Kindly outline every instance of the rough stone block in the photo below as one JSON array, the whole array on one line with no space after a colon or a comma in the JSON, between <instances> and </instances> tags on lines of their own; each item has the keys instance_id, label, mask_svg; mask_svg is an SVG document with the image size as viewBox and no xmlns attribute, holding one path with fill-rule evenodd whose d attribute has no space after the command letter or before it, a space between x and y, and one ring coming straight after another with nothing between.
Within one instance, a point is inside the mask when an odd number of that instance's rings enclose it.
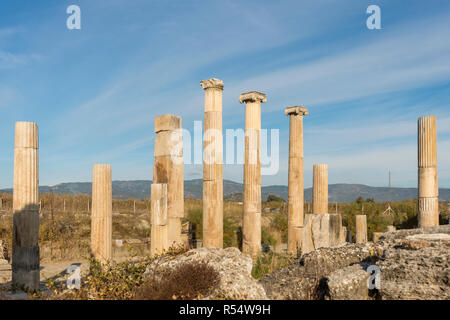
<instances>
[{"instance_id":1,"label":"rough stone block","mask_svg":"<svg viewBox=\"0 0 450 320\"><path fill-rule=\"evenodd\" d=\"M332 272L327 278L327 292L324 299L333 300L368 300L368 288L367 281L370 276L359 264L349 266Z\"/></svg>"},{"instance_id":2,"label":"rough stone block","mask_svg":"<svg viewBox=\"0 0 450 320\"><path fill-rule=\"evenodd\" d=\"M181 117L176 116L174 115L167 114L155 117L155 127L154 131L157 133L163 131L171 131L182 128L182 122Z\"/></svg>"}]
</instances>

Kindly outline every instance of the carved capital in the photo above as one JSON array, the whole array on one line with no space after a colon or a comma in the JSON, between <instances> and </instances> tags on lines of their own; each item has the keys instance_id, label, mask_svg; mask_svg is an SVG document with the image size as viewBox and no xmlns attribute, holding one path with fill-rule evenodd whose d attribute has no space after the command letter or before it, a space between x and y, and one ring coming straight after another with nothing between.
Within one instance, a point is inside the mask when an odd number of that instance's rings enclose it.
<instances>
[{"instance_id":1,"label":"carved capital","mask_svg":"<svg viewBox=\"0 0 450 320\"><path fill-rule=\"evenodd\" d=\"M267 100L266 95L263 93L255 91L249 91L251 92L247 92L240 95L239 100L240 103L249 102L260 102L265 103Z\"/></svg>"},{"instance_id":2,"label":"carved capital","mask_svg":"<svg viewBox=\"0 0 450 320\"><path fill-rule=\"evenodd\" d=\"M211 88L217 88L223 90L224 86L224 84L222 80L214 78L210 78L212 79L203 80L199 82L204 90Z\"/></svg>"},{"instance_id":3,"label":"carved capital","mask_svg":"<svg viewBox=\"0 0 450 320\"><path fill-rule=\"evenodd\" d=\"M287 107L285 110L285 114L288 115L308 115L308 111L306 107L302 106L293 106L291 107Z\"/></svg>"}]
</instances>

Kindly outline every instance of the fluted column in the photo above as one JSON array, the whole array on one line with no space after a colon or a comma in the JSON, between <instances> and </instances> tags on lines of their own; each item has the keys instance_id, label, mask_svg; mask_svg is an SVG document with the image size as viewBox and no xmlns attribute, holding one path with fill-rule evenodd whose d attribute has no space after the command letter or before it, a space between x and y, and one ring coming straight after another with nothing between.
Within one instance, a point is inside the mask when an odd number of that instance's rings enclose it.
<instances>
[{"instance_id":1,"label":"fluted column","mask_svg":"<svg viewBox=\"0 0 450 320\"><path fill-rule=\"evenodd\" d=\"M167 210L168 202L168 185L165 183L159 184L154 182L151 186L151 256L161 254L169 248L168 233L168 214Z\"/></svg>"},{"instance_id":2,"label":"fluted column","mask_svg":"<svg viewBox=\"0 0 450 320\"><path fill-rule=\"evenodd\" d=\"M94 258L102 262L112 259L112 172L110 164L96 164L93 166L92 189L92 202L91 225L91 250Z\"/></svg>"},{"instance_id":3,"label":"fluted column","mask_svg":"<svg viewBox=\"0 0 450 320\"><path fill-rule=\"evenodd\" d=\"M355 226L356 232L355 236L356 240L356 243L366 243L367 241L367 220L366 215L356 215L355 217L356 221Z\"/></svg>"},{"instance_id":4,"label":"fluted column","mask_svg":"<svg viewBox=\"0 0 450 320\"><path fill-rule=\"evenodd\" d=\"M315 164L313 167L313 214L324 214L328 213L328 164Z\"/></svg>"},{"instance_id":5,"label":"fluted column","mask_svg":"<svg viewBox=\"0 0 450 320\"><path fill-rule=\"evenodd\" d=\"M184 216L184 187L182 131L182 118L174 115L167 114L155 117L155 130L156 136L154 148L154 154L155 160L153 170L153 183L163 183L167 184L167 214L168 218L167 225L168 230L167 234L169 246L176 246L182 244L181 234L182 230L181 224L181 220Z\"/></svg>"},{"instance_id":6,"label":"fluted column","mask_svg":"<svg viewBox=\"0 0 450 320\"><path fill-rule=\"evenodd\" d=\"M203 153L203 247L223 247L223 147L222 124L222 93L224 85L222 81L218 79L209 79L200 82L205 92L204 136Z\"/></svg>"},{"instance_id":7,"label":"fluted column","mask_svg":"<svg viewBox=\"0 0 450 320\"><path fill-rule=\"evenodd\" d=\"M38 239L39 233L39 192L38 139L38 127L36 123L28 122L16 122L15 127L14 173L13 192L13 228L12 251L12 281L14 285L23 286L31 290L35 290L39 289L40 277L40 267Z\"/></svg>"},{"instance_id":8,"label":"fluted column","mask_svg":"<svg viewBox=\"0 0 450 320\"><path fill-rule=\"evenodd\" d=\"M439 212L438 189L437 156L437 145L436 122L436 116L426 116L418 118L418 221L419 227L439 226Z\"/></svg>"},{"instance_id":9,"label":"fluted column","mask_svg":"<svg viewBox=\"0 0 450 320\"><path fill-rule=\"evenodd\" d=\"M291 254L296 254L301 247L302 235L302 229L304 222L304 198L303 145L303 116L308 114L308 110L302 106L294 106L285 109L285 114L289 116L290 125L289 146L288 190L288 236L287 251Z\"/></svg>"},{"instance_id":10,"label":"fluted column","mask_svg":"<svg viewBox=\"0 0 450 320\"><path fill-rule=\"evenodd\" d=\"M244 197L243 204L244 208L243 217L243 226L242 249L244 253L248 253L254 257L260 253L261 249L261 176L260 153L261 108L261 103L266 103L266 95L260 92L252 91L240 95L239 100L240 104L245 102L245 147L244 170Z\"/></svg>"}]
</instances>

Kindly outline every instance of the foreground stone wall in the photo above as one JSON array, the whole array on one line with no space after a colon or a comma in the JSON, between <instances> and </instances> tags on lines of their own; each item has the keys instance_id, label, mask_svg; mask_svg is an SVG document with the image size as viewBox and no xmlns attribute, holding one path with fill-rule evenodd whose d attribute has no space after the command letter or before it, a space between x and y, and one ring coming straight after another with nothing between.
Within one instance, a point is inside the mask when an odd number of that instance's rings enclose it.
<instances>
[{"instance_id":1,"label":"foreground stone wall","mask_svg":"<svg viewBox=\"0 0 450 320\"><path fill-rule=\"evenodd\" d=\"M305 255L290 265L265 276L260 281L264 288L269 299L397 299L439 299L446 300L450 299L450 225L404 230L384 233L376 243L347 244L333 248L322 248ZM376 264L381 270L381 289L370 291L366 283L370 276L366 271L368 266Z\"/></svg>"}]
</instances>

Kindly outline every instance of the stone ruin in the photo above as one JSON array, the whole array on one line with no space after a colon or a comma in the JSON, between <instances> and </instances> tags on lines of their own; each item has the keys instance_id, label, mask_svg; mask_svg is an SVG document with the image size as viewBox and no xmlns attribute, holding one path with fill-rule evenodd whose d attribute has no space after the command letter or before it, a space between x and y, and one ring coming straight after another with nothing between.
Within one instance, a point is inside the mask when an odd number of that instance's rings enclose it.
<instances>
[{"instance_id":1,"label":"stone ruin","mask_svg":"<svg viewBox=\"0 0 450 320\"><path fill-rule=\"evenodd\" d=\"M352 242L351 231L342 225L342 215L328 213L328 164L314 164L313 185L313 213L304 215L303 174L303 118L309 111L303 106L295 106L284 109L290 120L288 200L288 237L287 252L294 255L300 253L306 255L320 249L341 246L346 242ZM11 267L13 284L35 289L39 289L39 247L38 243L39 219L38 126L31 122L17 122L15 129L13 206L14 216ZM183 244L181 220L184 216L184 183L181 120L178 116L166 114L155 118L155 134L153 180L151 188L151 254L161 254L171 246ZM205 91L203 179L203 246L223 248L223 156L222 133L222 102L223 82L218 79L209 79L200 82ZM239 102L245 104L245 145L242 250L254 258L261 253L261 173L260 152L261 106L267 99L265 94L254 90L240 95ZM439 225L438 197L436 117L426 116L418 119L418 194L419 228ZM91 250L94 257L102 261L112 260L112 207L111 166L106 164L96 164L93 169L91 230ZM368 242L366 215L356 215L356 243L363 245ZM383 240L383 234L377 232L373 233L373 242ZM388 231L393 232L396 228L389 226Z\"/></svg>"}]
</instances>

